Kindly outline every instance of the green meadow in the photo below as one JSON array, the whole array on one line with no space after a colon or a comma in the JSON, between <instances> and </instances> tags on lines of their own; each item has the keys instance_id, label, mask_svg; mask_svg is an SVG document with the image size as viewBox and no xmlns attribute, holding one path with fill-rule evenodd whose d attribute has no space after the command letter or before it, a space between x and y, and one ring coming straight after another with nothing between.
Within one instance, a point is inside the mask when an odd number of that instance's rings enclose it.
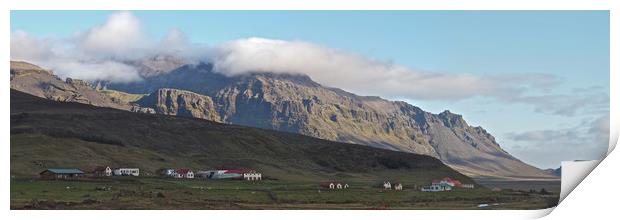
<instances>
[{"instance_id":1,"label":"green meadow","mask_svg":"<svg viewBox=\"0 0 620 220\"><path fill-rule=\"evenodd\" d=\"M78 181L63 181L28 179L11 179L11 209L541 209L557 205L558 196L557 192L541 193L537 191L524 191L504 190L497 193L486 188L468 189L459 189L443 192L422 192L405 183L403 191L384 190L372 182L349 182L351 188L342 190L324 189L319 186L319 182L270 180L255 182L231 180L176 179L153 177L111 177L98 180ZM488 207L479 208L478 204L489 204Z\"/></svg>"}]
</instances>

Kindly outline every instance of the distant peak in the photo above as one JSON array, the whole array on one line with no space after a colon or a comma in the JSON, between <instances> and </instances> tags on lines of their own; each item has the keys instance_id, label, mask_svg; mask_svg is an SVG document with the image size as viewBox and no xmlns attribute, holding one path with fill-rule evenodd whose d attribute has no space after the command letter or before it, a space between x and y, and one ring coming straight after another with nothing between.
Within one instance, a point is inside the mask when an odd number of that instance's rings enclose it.
<instances>
[{"instance_id":1,"label":"distant peak","mask_svg":"<svg viewBox=\"0 0 620 220\"><path fill-rule=\"evenodd\" d=\"M463 115L455 114L453 113L448 110L446 110L438 114L439 118L443 121L444 125L448 127L460 127L464 128L469 126L465 121L462 116Z\"/></svg>"}]
</instances>

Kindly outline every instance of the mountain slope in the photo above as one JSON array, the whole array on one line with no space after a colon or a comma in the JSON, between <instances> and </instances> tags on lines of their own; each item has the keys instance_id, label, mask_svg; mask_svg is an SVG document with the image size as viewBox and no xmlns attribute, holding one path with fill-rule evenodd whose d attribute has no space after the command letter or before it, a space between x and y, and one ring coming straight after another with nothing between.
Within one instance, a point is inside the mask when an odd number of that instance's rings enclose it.
<instances>
[{"instance_id":1,"label":"mountain slope","mask_svg":"<svg viewBox=\"0 0 620 220\"><path fill-rule=\"evenodd\" d=\"M143 173L152 173L163 167L190 167L196 169L206 169L219 166L238 166L258 168L271 178L298 180L361 179L382 182L385 178L407 180L420 184L426 183L434 178L449 176L471 183L471 179L446 166L437 159L427 156L379 149L365 146L328 141L301 135L213 122L199 119L161 115L135 113L77 103L57 102L36 97L11 89L11 175L35 175L45 168L61 166L90 167L104 164L112 166L136 166L141 168Z\"/></svg>"},{"instance_id":2,"label":"mountain slope","mask_svg":"<svg viewBox=\"0 0 620 220\"><path fill-rule=\"evenodd\" d=\"M152 112L152 110L138 107L118 99L96 90L87 82L77 79L68 78L64 81L50 71L44 69L35 65L24 62L16 61L11 61L10 64L11 83L10 81L11 88L20 91L33 95L44 98L57 101L82 103L96 106L107 107L131 111L142 112Z\"/></svg>"},{"instance_id":3,"label":"mountain slope","mask_svg":"<svg viewBox=\"0 0 620 220\"><path fill-rule=\"evenodd\" d=\"M385 149L429 155L440 159L445 163L462 172L472 176L515 177L532 178L555 178L546 172L526 164L513 157L502 149L492 136L482 128L469 126L461 116L447 111L440 114L433 114L404 102L396 102L374 97L360 96L338 89L325 87L313 81L305 75L287 74L256 73L234 76L227 76L214 72L212 66L207 64L183 66L166 74L161 74L136 83L124 84L110 84L110 88L133 93L152 93L156 96L159 89L170 88L189 91L210 97L219 116L212 116L205 118L222 122L303 134L328 140L366 145ZM167 104L158 103L159 109Z\"/></svg>"}]
</instances>

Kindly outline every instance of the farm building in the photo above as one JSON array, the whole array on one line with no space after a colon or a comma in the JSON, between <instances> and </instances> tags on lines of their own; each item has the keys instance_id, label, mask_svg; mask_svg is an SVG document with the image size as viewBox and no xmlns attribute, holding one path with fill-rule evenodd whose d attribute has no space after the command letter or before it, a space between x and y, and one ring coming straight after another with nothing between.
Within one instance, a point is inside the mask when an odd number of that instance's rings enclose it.
<instances>
[{"instance_id":1,"label":"farm building","mask_svg":"<svg viewBox=\"0 0 620 220\"><path fill-rule=\"evenodd\" d=\"M208 171L202 170L200 170L194 173L195 177L200 178L209 178L209 177L213 171L207 170Z\"/></svg>"},{"instance_id":2,"label":"farm building","mask_svg":"<svg viewBox=\"0 0 620 220\"><path fill-rule=\"evenodd\" d=\"M192 170L187 168L183 168L179 169L176 169L175 172L175 178L194 178L194 174Z\"/></svg>"},{"instance_id":3,"label":"farm building","mask_svg":"<svg viewBox=\"0 0 620 220\"><path fill-rule=\"evenodd\" d=\"M48 169L40 173L40 178L43 179L53 180L64 179L76 179L84 176L84 172L78 169Z\"/></svg>"},{"instance_id":4,"label":"farm building","mask_svg":"<svg viewBox=\"0 0 620 220\"><path fill-rule=\"evenodd\" d=\"M211 179L242 179L243 177L241 173L231 172L228 170L211 170L206 172L208 172L208 178Z\"/></svg>"},{"instance_id":5,"label":"farm building","mask_svg":"<svg viewBox=\"0 0 620 220\"><path fill-rule=\"evenodd\" d=\"M98 166L94 168L93 168L90 173L93 176L97 177L101 177L112 176L112 169L108 166Z\"/></svg>"},{"instance_id":6,"label":"farm building","mask_svg":"<svg viewBox=\"0 0 620 220\"><path fill-rule=\"evenodd\" d=\"M383 186L383 187L385 190L389 190L392 189L392 186L390 182L388 181L384 181Z\"/></svg>"},{"instance_id":7,"label":"farm building","mask_svg":"<svg viewBox=\"0 0 620 220\"><path fill-rule=\"evenodd\" d=\"M464 184L462 183L458 180L452 179L448 177L446 177L440 180L433 180L432 184L436 184L445 185L456 188L470 188L468 189L474 188L474 185L472 184Z\"/></svg>"},{"instance_id":8,"label":"farm building","mask_svg":"<svg viewBox=\"0 0 620 220\"><path fill-rule=\"evenodd\" d=\"M170 168L162 168L164 169L160 169L159 168L158 173L163 176L175 177L176 175L176 169Z\"/></svg>"},{"instance_id":9,"label":"farm building","mask_svg":"<svg viewBox=\"0 0 620 220\"><path fill-rule=\"evenodd\" d=\"M446 177L440 180L433 180L432 183L434 185L442 185L447 186L454 187L461 184L458 180L454 180L448 177Z\"/></svg>"},{"instance_id":10,"label":"farm building","mask_svg":"<svg viewBox=\"0 0 620 220\"><path fill-rule=\"evenodd\" d=\"M262 174L255 171L256 170L250 170L252 171L244 172L243 175L243 179L250 181L255 181L262 180Z\"/></svg>"},{"instance_id":11,"label":"farm building","mask_svg":"<svg viewBox=\"0 0 620 220\"><path fill-rule=\"evenodd\" d=\"M231 169L221 168L217 170L205 171L201 171L201 176L207 176L207 178L212 179L241 179L253 181L260 180L262 180L262 174L253 169L245 168L235 169Z\"/></svg>"},{"instance_id":12,"label":"farm building","mask_svg":"<svg viewBox=\"0 0 620 220\"><path fill-rule=\"evenodd\" d=\"M395 183L394 185L394 189L397 190L403 190L403 187L401 183Z\"/></svg>"},{"instance_id":13,"label":"farm building","mask_svg":"<svg viewBox=\"0 0 620 220\"><path fill-rule=\"evenodd\" d=\"M349 185L346 183L331 181L329 182L325 182L320 184L321 187L331 189L345 189L349 188Z\"/></svg>"},{"instance_id":14,"label":"farm building","mask_svg":"<svg viewBox=\"0 0 620 220\"><path fill-rule=\"evenodd\" d=\"M474 188L474 184L461 184L460 187L461 188L473 189Z\"/></svg>"},{"instance_id":15,"label":"farm building","mask_svg":"<svg viewBox=\"0 0 620 220\"><path fill-rule=\"evenodd\" d=\"M430 186L422 187L421 190L423 192L435 192L448 191L452 190L452 187L450 185L444 184L436 184L434 183Z\"/></svg>"},{"instance_id":16,"label":"farm building","mask_svg":"<svg viewBox=\"0 0 620 220\"><path fill-rule=\"evenodd\" d=\"M139 176L139 168L115 168L112 173L113 173L114 176Z\"/></svg>"}]
</instances>

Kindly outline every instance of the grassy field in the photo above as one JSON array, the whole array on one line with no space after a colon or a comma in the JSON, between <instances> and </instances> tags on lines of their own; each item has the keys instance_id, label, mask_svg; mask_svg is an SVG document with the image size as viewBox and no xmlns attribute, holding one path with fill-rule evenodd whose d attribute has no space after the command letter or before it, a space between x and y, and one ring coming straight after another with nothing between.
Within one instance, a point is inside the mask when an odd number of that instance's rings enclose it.
<instances>
[{"instance_id":1,"label":"grassy field","mask_svg":"<svg viewBox=\"0 0 620 220\"><path fill-rule=\"evenodd\" d=\"M350 182L351 188L344 190L332 190L320 188L317 182L300 182L271 180L256 182L225 180L218 181L199 179L173 179L153 177L112 177L99 180L87 181L53 181L30 179L11 179L11 209L478 209L478 204L490 204L492 209L539 209L555 206L558 198L556 192L547 195L533 192L505 190L500 192L493 192L487 188L469 189L458 189L448 192L421 192L406 184L404 191L383 190L374 184L367 182Z\"/></svg>"}]
</instances>

